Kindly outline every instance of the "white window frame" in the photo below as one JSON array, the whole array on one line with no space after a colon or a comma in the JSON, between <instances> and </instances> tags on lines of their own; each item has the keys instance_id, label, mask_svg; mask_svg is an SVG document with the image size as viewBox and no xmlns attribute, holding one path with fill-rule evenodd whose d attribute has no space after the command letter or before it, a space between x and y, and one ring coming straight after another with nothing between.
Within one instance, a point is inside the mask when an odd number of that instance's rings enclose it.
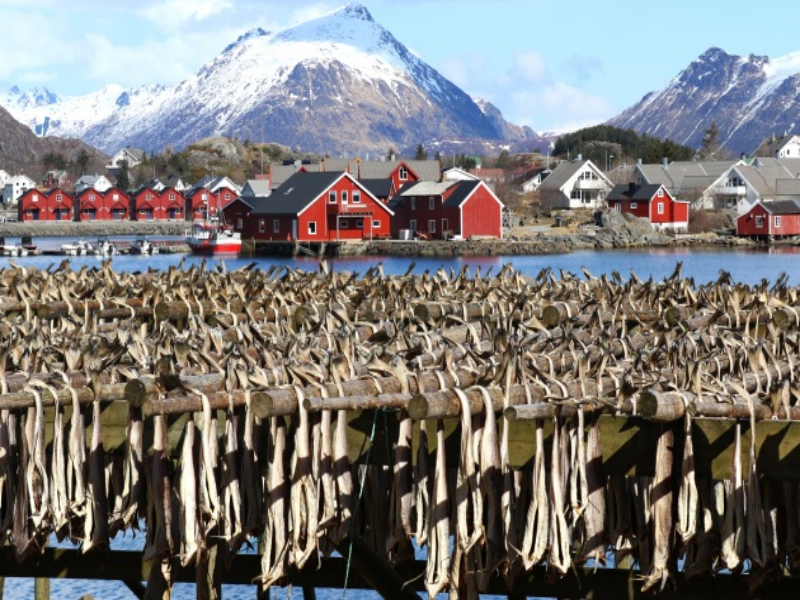
<instances>
[{"instance_id":1,"label":"white window frame","mask_svg":"<svg viewBox=\"0 0 800 600\"><path fill-rule=\"evenodd\" d=\"M90 193L88 196L88 198L90 202L94 202L96 198L94 193Z\"/></svg>"},{"instance_id":2,"label":"white window frame","mask_svg":"<svg viewBox=\"0 0 800 600\"><path fill-rule=\"evenodd\" d=\"M664 196L663 188L659 188L657 195L657 197L661 198L665 197Z\"/></svg>"},{"instance_id":3,"label":"white window frame","mask_svg":"<svg viewBox=\"0 0 800 600\"><path fill-rule=\"evenodd\" d=\"M175 193L170 193L169 198L170 201L174 201L176 198L176 197ZM115 194L115 198L116 200L116 196Z\"/></svg>"},{"instance_id":4,"label":"white window frame","mask_svg":"<svg viewBox=\"0 0 800 600\"><path fill-rule=\"evenodd\" d=\"M224 196L224 200L229 201L231 197L230 194L231 193L225 193Z\"/></svg>"},{"instance_id":5,"label":"white window frame","mask_svg":"<svg viewBox=\"0 0 800 600\"><path fill-rule=\"evenodd\" d=\"M201 200L206 201L208 200L208 195L207 193L203 193L201 196Z\"/></svg>"},{"instance_id":6,"label":"white window frame","mask_svg":"<svg viewBox=\"0 0 800 600\"><path fill-rule=\"evenodd\" d=\"M756 215L755 220L755 227L758 228L763 228L764 224L764 219L763 215Z\"/></svg>"},{"instance_id":7,"label":"white window frame","mask_svg":"<svg viewBox=\"0 0 800 600\"><path fill-rule=\"evenodd\" d=\"M341 193L341 201L342 205L347 205L349 201L349 195L347 190L343 190Z\"/></svg>"},{"instance_id":8,"label":"white window frame","mask_svg":"<svg viewBox=\"0 0 800 600\"><path fill-rule=\"evenodd\" d=\"M401 166L399 170L399 180L402 181L406 181L408 178L408 173L407 169L403 166Z\"/></svg>"},{"instance_id":9,"label":"white window frame","mask_svg":"<svg viewBox=\"0 0 800 600\"><path fill-rule=\"evenodd\" d=\"M374 230L381 227L381 221L379 220L372 220L372 229Z\"/></svg>"},{"instance_id":10,"label":"white window frame","mask_svg":"<svg viewBox=\"0 0 800 600\"><path fill-rule=\"evenodd\" d=\"M657 214L662 215L665 213L665 207L663 202L659 202L658 204L657 202Z\"/></svg>"},{"instance_id":11,"label":"white window frame","mask_svg":"<svg viewBox=\"0 0 800 600\"><path fill-rule=\"evenodd\" d=\"M31 198L31 202L39 203L38 202L38 194L33 194Z\"/></svg>"},{"instance_id":12,"label":"white window frame","mask_svg":"<svg viewBox=\"0 0 800 600\"><path fill-rule=\"evenodd\" d=\"M118 201L119 199L119 195L118 193L114 193L113 196L113 200Z\"/></svg>"},{"instance_id":13,"label":"white window frame","mask_svg":"<svg viewBox=\"0 0 800 600\"><path fill-rule=\"evenodd\" d=\"M328 203L331 204L336 204L337 202L337 193L335 190L331 190L330 192L329 190L329 196Z\"/></svg>"},{"instance_id":14,"label":"white window frame","mask_svg":"<svg viewBox=\"0 0 800 600\"><path fill-rule=\"evenodd\" d=\"M637 209L638 207L638 203L636 202L630 202L630 209L633 210Z\"/></svg>"},{"instance_id":15,"label":"white window frame","mask_svg":"<svg viewBox=\"0 0 800 600\"><path fill-rule=\"evenodd\" d=\"M152 194L147 193L145 196L145 201L147 202L151 202L152 200Z\"/></svg>"},{"instance_id":16,"label":"white window frame","mask_svg":"<svg viewBox=\"0 0 800 600\"><path fill-rule=\"evenodd\" d=\"M340 223L339 227L341 228L339 229L349 229L349 219L343 219L338 223Z\"/></svg>"},{"instance_id":17,"label":"white window frame","mask_svg":"<svg viewBox=\"0 0 800 600\"><path fill-rule=\"evenodd\" d=\"M236 222L236 229L238 230L242 230L243 228L243 218L241 217L237 217Z\"/></svg>"},{"instance_id":18,"label":"white window frame","mask_svg":"<svg viewBox=\"0 0 800 600\"><path fill-rule=\"evenodd\" d=\"M430 197L429 200L429 210L435 210L435 199L434 197Z\"/></svg>"},{"instance_id":19,"label":"white window frame","mask_svg":"<svg viewBox=\"0 0 800 600\"><path fill-rule=\"evenodd\" d=\"M317 225L315 221L309 221L307 225L307 231L309 235L317 235Z\"/></svg>"},{"instance_id":20,"label":"white window frame","mask_svg":"<svg viewBox=\"0 0 800 600\"><path fill-rule=\"evenodd\" d=\"M436 223L435 219L430 219L428 222L428 233L436 233Z\"/></svg>"},{"instance_id":21,"label":"white window frame","mask_svg":"<svg viewBox=\"0 0 800 600\"><path fill-rule=\"evenodd\" d=\"M280 225L280 219L274 219L273 222L273 233L280 233L281 228Z\"/></svg>"},{"instance_id":22,"label":"white window frame","mask_svg":"<svg viewBox=\"0 0 800 600\"><path fill-rule=\"evenodd\" d=\"M781 216L777 215L775 216L774 217L774 227L778 228L781 227Z\"/></svg>"},{"instance_id":23,"label":"white window frame","mask_svg":"<svg viewBox=\"0 0 800 600\"><path fill-rule=\"evenodd\" d=\"M360 204L361 202L361 195L360 191L353 191L352 198L352 203L355 204Z\"/></svg>"}]
</instances>

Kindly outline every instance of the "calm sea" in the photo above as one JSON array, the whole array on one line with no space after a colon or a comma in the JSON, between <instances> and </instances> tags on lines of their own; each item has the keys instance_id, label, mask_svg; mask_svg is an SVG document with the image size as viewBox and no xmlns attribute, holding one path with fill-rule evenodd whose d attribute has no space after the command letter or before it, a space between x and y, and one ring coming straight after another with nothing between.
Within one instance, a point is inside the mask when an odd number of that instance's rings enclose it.
<instances>
[{"instance_id":1,"label":"calm sea","mask_svg":"<svg viewBox=\"0 0 800 600\"><path fill-rule=\"evenodd\" d=\"M642 280L650 277L659 280L671 275L679 261L683 263L683 277L693 277L697 285L716 280L722 270L729 272L734 281L755 284L765 279L772 283L783 273L788 273L790 285L800 285L800 248L785 247L768 249L737 250L643 249L624 251L583 251L560 255L511 257L476 257L449 259L433 258L360 257L327 260L331 269L362 273L381 262L386 274L404 274L414 262L414 272L435 271L441 267L457 271L466 264L474 276L479 267L483 275L490 269L495 274L507 263L524 274L536 276L542 268L553 268L557 277L560 270L582 276L582 266L596 276L617 272L626 280L633 270ZM51 588L52 597L75 600L86 593L98 599L135 599L122 583L81 580L52 580ZM185 267L201 263L201 258L183 255L159 255L151 257L131 256L113 257L115 270L129 272L168 268L184 261ZM255 262L260 268L286 264L308 270L318 270L319 260L311 258L247 258L205 259L210 268L223 261L228 269L235 269ZM33 598L33 580L8 578L5 587L5 598ZM256 589L252 586L223 586L223 599L254 599ZM62 259L53 255L12 259L20 266L33 265L40 268L58 265ZM114 540L112 548L123 550L137 550L142 548L144 536L133 538L129 535ZM70 263L76 269L86 266L100 266L100 257L71 257ZM174 588L174 597L180 599L195 598L194 585L180 584ZM324 600L342 599L342 590L317 590L317 597ZM347 591L347 597L356 600L379 598L377 594L359 591ZM55 248L71 239L35 240L40 246ZM272 598L288 598L287 590L274 588ZM0 266L9 266L11 259L0 258ZM301 590L295 590L293 597L302 598Z\"/></svg>"}]
</instances>

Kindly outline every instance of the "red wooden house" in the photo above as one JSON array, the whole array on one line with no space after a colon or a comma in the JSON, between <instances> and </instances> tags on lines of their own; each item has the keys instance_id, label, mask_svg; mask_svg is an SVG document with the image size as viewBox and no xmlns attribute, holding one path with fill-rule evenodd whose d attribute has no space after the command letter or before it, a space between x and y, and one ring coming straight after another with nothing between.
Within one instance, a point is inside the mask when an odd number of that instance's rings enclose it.
<instances>
[{"instance_id":1,"label":"red wooden house","mask_svg":"<svg viewBox=\"0 0 800 600\"><path fill-rule=\"evenodd\" d=\"M19 198L17 206L19 221L52 221L56 220L69 221L73 219L73 210L74 200L72 196L59 187L45 191L34 189L28 190Z\"/></svg>"},{"instance_id":2,"label":"red wooden house","mask_svg":"<svg viewBox=\"0 0 800 600\"><path fill-rule=\"evenodd\" d=\"M629 184L617 184L609 193L606 199L609 209L631 214L649 219L654 229L688 230L689 214L689 201L675 200L664 186L660 184L646 184L638 185L630 182Z\"/></svg>"},{"instance_id":3,"label":"red wooden house","mask_svg":"<svg viewBox=\"0 0 800 600\"><path fill-rule=\"evenodd\" d=\"M800 201L794 200L781 200L783 201L758 202L746 213L737 218L736 226L737 236L750 236L764 239L800 235Z\"/></svg>"},{"instance_id":4,"label":"red wooden house","mask_svg":"<svg viewBox=\"0 0 800 600\"><path fill-rule=\"evenodd\" d=\"M242 233L245 229L246 224L254 207L254 203L256 202L256 198L249 198L247 199L239 197L222 209L224 217L225 223L232 226L234 231Z\"/></svg>"},{"instance_id":5,"label":"red wooden house","mask_svg":"<svg viewBox=\"0 0 800 600\"><path fill-rule=\"evenodd\" d=\"M87 188L76 195L75 200L78 221L109 220L130 220L130 199L128 194L115 187L103 192L98 191L92 188Z\"/></svg>"},{"instance_id":6,"label":"red wooden house","mask_svg":"<svg viewBox=\"0 0 800 600\"><path fill-rule=\"evenodd\" d=\"M348 172L307 172L293 175L267 198L257 200L245 223L242 237L269 240L294 240L306 242L315 242L389 237L393 212L375 197Z\"/></svg>"},{"instance_id":7,"label":"red wooden house","mask_svg":"<svg viewBox=\"0 0 800 600\"><path fill-rule=\"evenodd\" d=\"M198 187L191 190L185 194L185 213L188 220L205 220L211 213L210 208L216 207L217 203L217 196L205 187Z\"/></svg>"},{"instance_id":8,"label":"red wooden house","mask_svg":"<svg viewBox=\"0 0 800 600\"><path fill-rule=\"evenodd\" d=\"M502 216L503 204L484 182L479 180L454 180L456 181L433 182L423 181L405 186L388 204L396 213L392 226L393 237L404 238L403 230L408 231L412 235L419 234L427 238L445 239L452 237L467 239L474 237L485 237L502 238Z\"/></svg>"},{"instance_id":9,"label":"red wooden house","mask_svg":"<svg viewBox=\"0 0 800 600\"><path fill-rule=\"evenodd\" d=\"M183 193L171 187L167 187L160 191L161 201L161 205L162 211L158 218L173 220L185 218L185 208L186 202Z\"/></svg>"}]
</instances>

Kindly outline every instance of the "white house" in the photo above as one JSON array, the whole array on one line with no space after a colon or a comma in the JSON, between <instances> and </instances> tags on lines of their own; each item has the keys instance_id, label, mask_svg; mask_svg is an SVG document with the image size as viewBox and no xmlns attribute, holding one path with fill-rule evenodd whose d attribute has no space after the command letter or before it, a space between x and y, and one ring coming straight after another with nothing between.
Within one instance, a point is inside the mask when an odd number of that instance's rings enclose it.
<instances>
[{"instance_id":1,"label":"white house","mask_svg":"<svg viewBox=\"0 0 800 600\"><path fill-rule=\"evenodd\" d=\"M762 143L760 147L755 151L756 156L780 159L789 158L800 158L800 136L785 133L781 136L773 135Z\"/></svg>"},{"instance_id":2,"label":"white house","mask_svg":"<svg viewBox=\"0 0 800 600\"><path fill-rule=\"evenodd\" d=\"M105 166L107 170L115 174L120 170L123 161L127 161L128 167L132 169L143 162L144 154L143 150L136 148L123 148L115 153L111 158L108 165Z\"/></svg>"},{"instance_id":3,"label":"white house","mask_svg":"<svg viewBox=\"0 0 800 600\"><path fill-rule=\"evenodd\" d=\"M202 179L193 186L194 189L205 188L211 193L215 193L221 189L226 188L233 191L237 196L241 194L241 187L234 183L231 179L225 176L216 177L209 175Z\"/></svg>"},{"instance_id":4,"label":"white house","mask_svg":"<svg viewBox=\"0 0 800 600\"><path fill-rule=\"evenodd\" d=\"M800 200L799 190L800 155L794 158L785 158L781 159L757 157L751 164L738 164L730 168L723 179L722 185L715 190L716 196L715 207L720 208L736 209L737 215L747 214L759 202L765 203L782 200Z\"/></svg>"},{"instance_id":5,"label":"white house","mask_svg":"<svg viewBox=\"0 0 800 600\"><path fill-rule=\"evenodd\" d=\"M7 207L16 206L18 199L27 191L36 187L36 183L31 178L24 175L17 175L7 179L3 188L3 204Z\"/></svg>"},{"instance_id":6,"label":"white house","mask_svg":"<svg viewBox=\"0 0 800 600\"><path fill-rule=\"evenodd\" d=\"M726 178L731 168L737 164L744 164L742 160L734 161L677 161L670 163L666 159L660 164L637 164L633 173L633 183L638 185L655 184L663 185L673 198L690 201L693 208L712 209L717 205L718 190L726 186Z\"/></svg>"},{"instance_id":7,"label":"white house","mask_svg":"<svg viewBox=\"0 0 800 600\"><path fill-rule=\"evenodd\" d=\"M98 175L96 174L91 176L87 175L82 176L75 184L76 195L87 189L92 188L97 191L102 193L107 191L113 187L112 183L103 175Z\"/></svg>"},{"instance_id":8,"label":"white house","mask_svg":"<svg viewBox=\"0 0 800 600\"><path fill-rule=\"evenodd\" d=\"M614 186L604 173L590 160L584 160L580 155L577 159L560 163L546 178L538 188L543 200L548 201L552 208L568 209L589 208L600 208L604 205L606 196Z\"/></svg>"},{"instance_id":9,"label":"white house","mask_svg":"<svg viewBox=\"0 0 800 600\"><path fill-rule=\"evenodd\" d=\"M4 188L6 183L11 177L11 175L4 170L0 169L0 190Z\"/></svg>"}]
</instances>

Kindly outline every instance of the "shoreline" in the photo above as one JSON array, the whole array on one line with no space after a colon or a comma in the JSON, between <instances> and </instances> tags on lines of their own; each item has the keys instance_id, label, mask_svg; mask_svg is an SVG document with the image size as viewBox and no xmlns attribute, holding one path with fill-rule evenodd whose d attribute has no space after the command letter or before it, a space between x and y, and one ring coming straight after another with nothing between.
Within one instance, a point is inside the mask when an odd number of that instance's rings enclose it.
<instances>
[{"instance_id":1,"label":"shoreline","mask_svg":"<svg viewBox=\"0 0 800 600\"><path fill-rule=\"evenodd\" d=\"M760 245L746 238L694 235L668 236L653 232L643 236L633 236L612 228L602 228L588 233L552 234L539 233L502 240L425 241L415 240L401 240L359 241L330 244L327 254L337 256L392 256L447 257L470 256L511 256L565 254L582 250L596 250L646 248L751 248ZM120 221L92 222L0 223L0 237L14 237L31 236L35 245L36 238L48 237L149 236L184 236L191 223L184 221Z\"/></svg>"}]
</instances>

